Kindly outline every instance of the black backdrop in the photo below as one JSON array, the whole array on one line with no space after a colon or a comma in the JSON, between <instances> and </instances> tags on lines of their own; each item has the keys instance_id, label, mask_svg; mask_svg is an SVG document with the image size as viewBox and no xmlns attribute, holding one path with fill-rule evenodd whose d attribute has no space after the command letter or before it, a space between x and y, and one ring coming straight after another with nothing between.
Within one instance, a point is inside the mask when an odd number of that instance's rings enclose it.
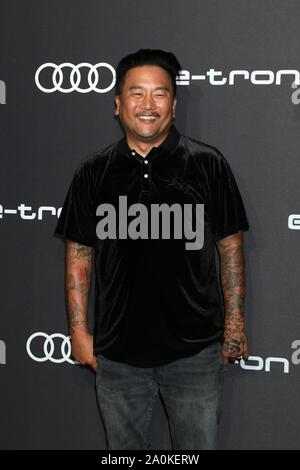
<instances>
[{"instance_id":1,"label":"black backdrop","mask_svg":"<svg viewBox=\"0 0 300 470\"><path fill-rule=\"evenodd\" d=\"M65 193L77 165L84 156L104 147L120 137L121 131L113 118L113 92L42 91L37 83L36 72L42 64L108 64L114 67L122 56L143 47L160 48L175 52L185 70L179 90L179 103L176 124L181 132L218 147L227 158L236 176L247 210L251 229L245 236L247 259L247 326L252 356L248 366L232 366L226 376L223 414L220 432L220 449L299 449L300 420L299 405L300 320L299 311L300 222L299 157L300 85L299 81L300 3L296 0L226 0L150 0L93 0L21 1L11 0L1 3L0 26L0 117L1 166L0 189L1 271L0 378L1 449L105 449L103 429L96 402L93 372L68 363L67 323L63 283L63 243L51 237ZM167 420L159 400L154 411L152 448L170 448ZM53 87L52 70L48 65L38 76L40 85L46 89ZM100 65L98 85L102 89L112 84L113 73ZM62 69L62 88L70 89L71 66ZM88 67L82 67L78 89L87 87ZM231 82L234 71L245 71ZM280 71L287 71L279 84Z\"/></svg>"}]
</instances>

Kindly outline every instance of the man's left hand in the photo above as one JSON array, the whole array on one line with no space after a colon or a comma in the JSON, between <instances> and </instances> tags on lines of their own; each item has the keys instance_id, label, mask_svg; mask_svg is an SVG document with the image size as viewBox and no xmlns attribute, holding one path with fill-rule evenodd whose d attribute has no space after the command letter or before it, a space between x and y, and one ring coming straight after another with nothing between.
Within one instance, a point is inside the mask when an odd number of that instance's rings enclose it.
<instances>
[{"instance_id":1,"label":"man's left hand","mask_svg":"<svg viewBox=\"0 0 300 470\"><path fill-rule=\"evenodd\" d=\"M229 362L233 363L237 360L241 360L242 359L247 360L249 356L248 345L247 338L243 332L237 332L231 333L230 330L225 330L225 340L222 349L222 353L225 366Z\"/></svg>"}]
</instances>

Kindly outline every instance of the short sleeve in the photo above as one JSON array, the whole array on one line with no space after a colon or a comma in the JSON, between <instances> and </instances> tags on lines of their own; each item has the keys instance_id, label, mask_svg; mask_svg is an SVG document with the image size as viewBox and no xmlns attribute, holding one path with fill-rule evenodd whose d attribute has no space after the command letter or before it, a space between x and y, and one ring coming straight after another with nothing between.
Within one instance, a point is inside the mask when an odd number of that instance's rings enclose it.
<instances>
[{"instance_id":1,"label":"short sleeve","mask_svg":"<svg viewBox=\"0 0 300 470\"><path fill-rule=\"evenodd\" d=\"M81 161L74 175L70 185L53 235L64 240L70 240L88 246L95 247L96 231L96 224L95 209L93 193L93 189L92 174L86 161Z\"/></svg>"},{"instance_id":2,"label":"short sleeve","mask_svg":"<svg viewBox=\"0 0 300 470\"><path fill-rule=\"evenodd\" d=\"M240 230L245 231L249 229L249 224L244 204L234 176L228 162L221 153L218 150L213 166L212 184L211 191L211 227L214 238L214 242L226 237Z\"/></svg>"}]
</instances>

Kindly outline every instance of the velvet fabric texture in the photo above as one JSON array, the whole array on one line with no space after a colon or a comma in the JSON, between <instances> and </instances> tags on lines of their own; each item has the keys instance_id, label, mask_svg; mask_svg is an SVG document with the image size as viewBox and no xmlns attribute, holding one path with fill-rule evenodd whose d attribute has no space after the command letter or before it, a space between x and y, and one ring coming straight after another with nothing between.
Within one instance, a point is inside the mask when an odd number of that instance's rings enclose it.
<instances>
[{"instance_id":1,"label":"velvet fabric texture","mask_svg":"<svg viewBox=\"0 0 300 470\"><path fill-rule=\"evenodd\" d=\"M243 201L229 163L218 149L205 143L180 134L173 125L166 139L159 147L153 147L145 158L129 147L125 138L83 159L80 163L71 182L54 235L94 248L95 288L94 312L95 316L94 339L95 355L101 353L110 359L142 367L152 367L195 354L214 342L223 340L224 318L222 296L218 281L215 242L240 230L248 230L249 226ZM204 243L201 249L187 251L184 238L154 239L111 238L99 239L96 233L96 227L101 217L96 215L97 206L107 202L118 210L120 195L127 196L127 205L142 203L150 210L152 204L190 204L195 208L197 204L204 204Z\"/></svg>"}]
</instances>

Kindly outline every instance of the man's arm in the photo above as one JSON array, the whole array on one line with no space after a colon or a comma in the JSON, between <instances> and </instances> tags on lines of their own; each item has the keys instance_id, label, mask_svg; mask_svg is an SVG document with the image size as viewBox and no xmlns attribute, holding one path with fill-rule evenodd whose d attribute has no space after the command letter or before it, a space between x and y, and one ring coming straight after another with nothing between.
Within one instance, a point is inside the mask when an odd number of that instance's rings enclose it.
<instances>
[{"instance_id":1,"label":"man's arm","mask_svg":"<svg viewBox=\"0 0 300 470\"><path fill-rule=\"evenodd\" d=\"M248 348L247 339L244 333L244 313L245 291L245 258L243 246L243 231L239 232L217 241L217 247L220 257L220 271L221 285L224 299L225 315L225 340L223 346L223 357L226 365L229 359L241 356L247 359L249 355Z\"/></svg>"},{"instance_id":2,"label":"man's arm","mask_svg":"<svg viewBox=\"0 0 300 470\"><path fill-rule=\"evenodd\" d=\"M93 248L67 240L65 246L65 279L67 307L69 318L69 325L72 342L72 352L74 359L84 365L88 365L95 370L97 366L97 362L93 352L93 339L88 330L88 302L90 289L93 264Z\"/></svg>"}]
</instances>

